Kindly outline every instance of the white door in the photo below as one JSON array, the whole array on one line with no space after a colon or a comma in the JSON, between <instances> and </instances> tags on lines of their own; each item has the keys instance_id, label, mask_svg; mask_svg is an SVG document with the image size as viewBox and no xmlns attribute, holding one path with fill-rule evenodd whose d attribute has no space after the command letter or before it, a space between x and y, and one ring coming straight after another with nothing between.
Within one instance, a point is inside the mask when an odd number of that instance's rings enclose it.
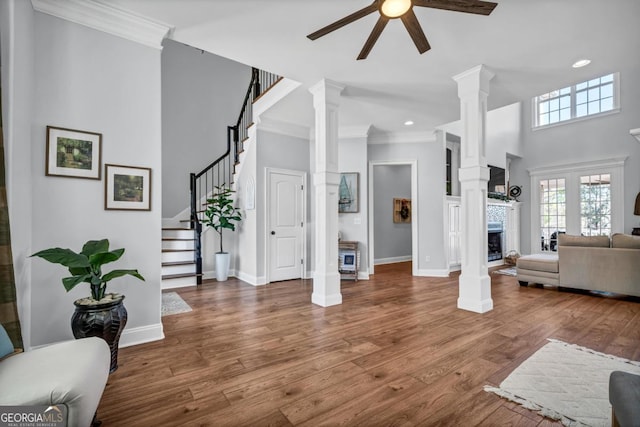
<instances>
[{"instance_id":1,"label":"white door","mask_svg":"<svg viewBox=\"0 0 640 427\"><path fill-rule=\"evenodd\" d=\"M461 247L460 240L461 236L460 225L460 206L459 202L455 203L450 202L448 205L449 209L448 234L449 242L449 266L459 266L461 263Z\"/></svg>"},{"instance_id":2,"label":"white door","mask_svg":"<svg viewBox=\"0 0 640 427\"><path fill-rule=\"evenodd\" d=\"M292 173L270 171L269 176L269 197L268 201L269 207L268 232L269 246L269 281L278 281L302 278L303 260L303 211L304 201L303 194L304 172L290 172Z\"/></svg>"}]
</instances>

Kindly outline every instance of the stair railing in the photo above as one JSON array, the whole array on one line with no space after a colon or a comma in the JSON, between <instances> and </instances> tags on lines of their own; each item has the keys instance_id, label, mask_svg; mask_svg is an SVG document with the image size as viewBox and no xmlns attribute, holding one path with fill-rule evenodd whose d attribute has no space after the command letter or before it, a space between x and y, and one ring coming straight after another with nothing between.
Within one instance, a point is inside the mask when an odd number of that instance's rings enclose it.
<instances>
[{"instance_id":1,"label":"stair railing","mask_svg":"<svg viewBox=\"0 0 640 427\"><path fill-rule=\"evenodd\" d=\"M239 163L239 158L244 149L244 143L248 138L248 129L252 124L253 114L252 107L254 102L278 82L281 78L275 74L252 67L251 78L238 119L234 125L227 127L227 145L225 153L198 173L190 173L190 214L189 225L194 231L196 275L198 285L202 284L202 245L201 241L202 227L200 216L205 210L206 199L210 197L217 188L231 188L235 168Z\"/></svg>"}]
</instances>

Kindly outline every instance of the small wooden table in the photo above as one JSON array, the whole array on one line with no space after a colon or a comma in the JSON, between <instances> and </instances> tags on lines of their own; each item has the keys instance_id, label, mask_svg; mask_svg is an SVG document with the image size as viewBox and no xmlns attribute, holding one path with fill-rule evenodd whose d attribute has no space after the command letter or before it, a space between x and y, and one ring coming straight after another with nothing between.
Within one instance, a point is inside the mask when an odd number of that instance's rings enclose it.
<instances>
[{"instance_id":1,"label":"small wooden table","mask_svg":"<svg viewBox=\"0 0 640 427\"><path fill-rule=\"evenodd\" d=\"M358 281L358 276L360 261L360 252L358 248L359 244L357 241L339 241L339 271L342 279L350 279Z\"/></svg>"}]
</instances>

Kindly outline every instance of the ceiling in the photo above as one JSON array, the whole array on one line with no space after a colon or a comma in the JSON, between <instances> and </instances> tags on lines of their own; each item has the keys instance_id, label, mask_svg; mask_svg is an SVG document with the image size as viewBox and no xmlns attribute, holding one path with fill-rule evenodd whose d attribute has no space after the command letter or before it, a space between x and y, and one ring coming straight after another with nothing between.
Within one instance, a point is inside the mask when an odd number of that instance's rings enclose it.
<instances>
[{"instance_id":1,"label":"ceiling","mask_svg":"<svg viewBox=\"0 0 640 427\"><path fill-rule=\"evenodd\" d=\"M437 126L459 119L459 103L456 84L451 77L482 63L495 73L489 97L489 109L501 107L564 86L614 71L633 70L636 79L640 72L640 0L495 0L498 5L490 17L418 7L413 8L432 48L420 56L400 20L391 20L366 60L355 60L378 17L376 12L315 41L307 40L306 35L370 4L368 0L102 0L107 3L174 26L173 39L218 55L299 81L303 84L294 94L267 113L271 119L313 126L312 98L307 89L324 77L346 86L341 99L340 126L372 126L377 133L430 132ZM575 70L570 66L580 58L592 59L590 66ZM412 119L416 124L409 129L402 123Z\"/></svg>"}]
</instances>

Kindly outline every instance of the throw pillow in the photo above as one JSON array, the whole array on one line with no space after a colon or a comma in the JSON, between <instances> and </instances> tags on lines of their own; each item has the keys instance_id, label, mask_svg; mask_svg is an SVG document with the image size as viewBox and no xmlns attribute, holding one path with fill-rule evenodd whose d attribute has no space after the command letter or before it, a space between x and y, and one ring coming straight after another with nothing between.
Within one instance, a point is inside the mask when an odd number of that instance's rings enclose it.
<instances>
[{"instance_id":1,"label":"throw pillow","mask_svg":"<svg viewBox=\"0 0 640 427\"><path fill-rule=\"evenodd\" d=\"M608 236L578 236L574 235L560 234L558 237L559 246L568 246L591 247L610 247L610 242Z\"/></svg>"},{"instance_id":2,"label":"throw pillow","mask_svg":"<svg viewBox=\"0 0 640 427\"><path fill-rule=\"evenodd\" d=\"M636 236L619 233L615 233L612 237L612 243L611 247L615 248L640 249L640 236Z\"/></svg>"},{"instance_id":3,"label":"throw pillow","mask_svg":"<svg viewBox=\"0 0 640 427\"><path fill-rule=\"evenodd\" d=\"M3 326L0 323L0 359L1 359L10 354L14 352L14 348L12 342Z\"/></svg>"}]
</instances>

